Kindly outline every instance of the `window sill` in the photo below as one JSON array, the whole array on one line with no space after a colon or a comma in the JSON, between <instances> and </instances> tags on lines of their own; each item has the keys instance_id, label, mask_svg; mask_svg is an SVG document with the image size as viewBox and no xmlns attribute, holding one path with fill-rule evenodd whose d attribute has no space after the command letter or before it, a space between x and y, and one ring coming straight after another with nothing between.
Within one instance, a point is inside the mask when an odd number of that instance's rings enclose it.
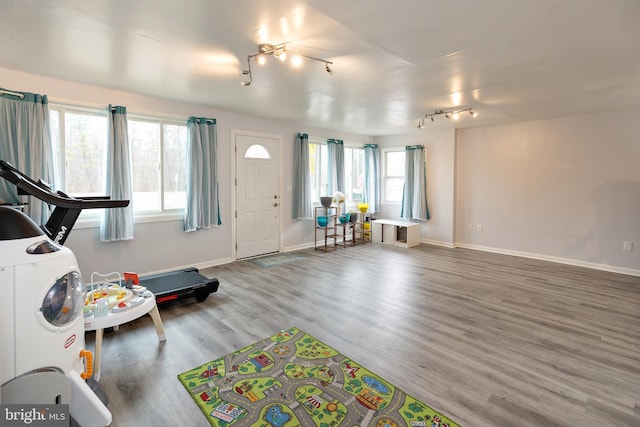
<instances>
[{"instance_id":1,"label":"window sill","mask_svg":"<svg viewBox=\"0 0 640 427\"><path fill-rule=\"evenodd\" d=\"M170 212L154 213L139 213L134 216L134 224L154 223L159 222L181 221L184 217L184 211L168 211ZM100 216L91 215L84 218L79 218L74 225L75 229L100 228Z\"/></svg>"},{"instance_id":2,"label":"window sill","mask_svg":"<svg viewBox=\"0 0 640 427\"><path fill-rule=\"evenodd\" d=\"M140 213L135 215L134 220L135 224L147 223L162 222L175 221L179 221L184 219L184 211L170 211L158 213Z\"/></svg>"}]
</instances>

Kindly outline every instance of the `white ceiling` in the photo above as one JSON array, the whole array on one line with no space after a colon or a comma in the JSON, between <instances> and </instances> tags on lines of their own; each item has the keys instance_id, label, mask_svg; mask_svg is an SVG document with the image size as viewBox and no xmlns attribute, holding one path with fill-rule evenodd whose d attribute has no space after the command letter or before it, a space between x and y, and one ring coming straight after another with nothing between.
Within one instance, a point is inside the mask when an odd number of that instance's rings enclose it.
<instances>
[{"instance_id":1,"label":"white ceiling","mask_svg":"<svg viewBox=\"0 0 640 427\"><path fill-rule=\"evenodd\" d=\"M640 0L302 0L0 0L0 67L158 97L213 106L218 109L298 122L304 125L368 135L400 134L415 130L418 120L438 108L473 107L479 117L465 116L455 123L439 116L429 127L468 127L620 110L640 107ZM334 73L328 76L322 63L306 60L297 71L271 59L264 67L252 62L253 85L241 87L248 54L256 53L261 42L287 43L289 50L332 61Z\"/></svg>"}]
</instances>

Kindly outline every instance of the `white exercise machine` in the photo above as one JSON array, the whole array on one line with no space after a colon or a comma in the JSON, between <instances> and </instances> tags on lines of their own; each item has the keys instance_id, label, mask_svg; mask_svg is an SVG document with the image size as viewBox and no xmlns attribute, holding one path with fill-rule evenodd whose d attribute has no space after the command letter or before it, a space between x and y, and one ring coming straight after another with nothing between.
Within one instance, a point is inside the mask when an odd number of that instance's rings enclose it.
<instances>
[{"instance_id":1,"label":"white exercise machine","mask_svg":"<svg viewBox=\"0 0 640 427\"><path fill-rule=\"evenodd\" d=\"M82 427L109 426L113 417L105 404L87 383L92 374L92 353L85 348L83 307L86 291L74 253L62 245L82 209L89 208L106 208L127 206L129 201L114 201L107 198L79 199L51 191L46 184L33 181L5 161L0 161L0 176L16 185L22 194L29 194L56 206L49 221L40 227L21 211L8 207L0 207L0 403L45 405L68 404L72 419Z\"/></svg>"}]
</instances>

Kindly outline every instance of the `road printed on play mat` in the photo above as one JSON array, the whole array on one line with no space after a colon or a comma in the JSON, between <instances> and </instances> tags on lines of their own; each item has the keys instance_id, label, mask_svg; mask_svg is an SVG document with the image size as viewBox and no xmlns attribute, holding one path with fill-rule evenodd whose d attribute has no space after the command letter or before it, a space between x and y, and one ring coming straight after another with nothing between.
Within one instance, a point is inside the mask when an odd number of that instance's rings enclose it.
<instances>
[{"instance_id":1,"label":"road printed on play mat","mask_svg":"<svg viewBox=\"0 0 640 427\"><path fill-rule=\"evenodd\" d=\"M301 426L364 426L387 427L413 426L438 427L460 427L457 424L360 365L315 338L296 328L291 328L271 337L178 375L180 380L212 425L217 427L238 426L288 427Z\"/></svg>"}]
</instances>

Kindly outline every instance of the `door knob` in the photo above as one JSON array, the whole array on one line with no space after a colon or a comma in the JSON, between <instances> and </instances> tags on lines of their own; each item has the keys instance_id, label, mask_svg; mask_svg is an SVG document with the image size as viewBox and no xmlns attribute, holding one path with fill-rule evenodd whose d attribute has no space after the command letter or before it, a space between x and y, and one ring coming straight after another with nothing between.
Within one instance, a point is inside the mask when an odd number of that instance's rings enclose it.
<instances>
[{"instance_id":1,"label":"door knob","mask_svg":"<svg viewBox=\"0 0 640 427\"><path fill-rule=\"evenodd\" d=\"M277 203L273 203L273 206L276 207L280 205L276 202Z\"/></svg>"}]
</instances>

